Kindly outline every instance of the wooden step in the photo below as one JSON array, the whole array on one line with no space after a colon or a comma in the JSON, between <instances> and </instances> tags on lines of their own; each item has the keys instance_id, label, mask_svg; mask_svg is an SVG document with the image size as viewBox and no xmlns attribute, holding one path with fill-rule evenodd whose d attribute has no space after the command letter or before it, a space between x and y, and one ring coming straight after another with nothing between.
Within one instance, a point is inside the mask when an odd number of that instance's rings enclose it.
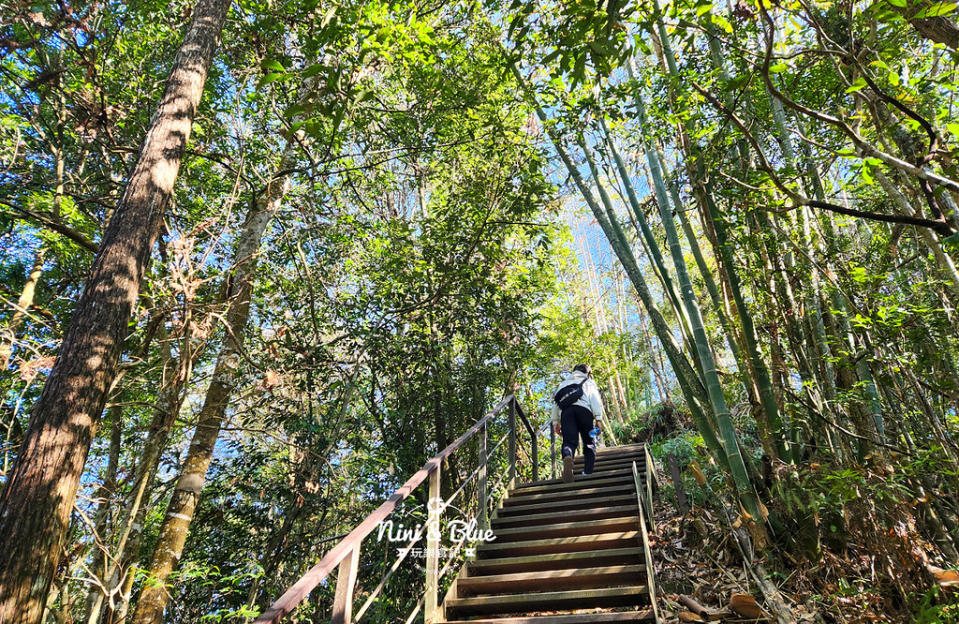
<instances>
[{"instance_id":1,"label":"wooden step","mask_svg":"<svg viewBox=\"0 0 959 624\"><path fill-rule=\"evenodd\" d=\"M638 513L631 516L623 516L605 519L593 519L585 521L568 522L528 527L506 528L495 530L496 543L521 541L560 537L573 537L634 530L638 529Z\"/></svg>"},{"instance_id":2,"label":"wooden step","mask_svg":"<svg viewBox=\"0 0 959 624\"><path fill-rule=\"evenodd\" d=\"M601 487L582 487L577 489L563 490L553 492L522 494L504 499L503 506L525 505L553 501L621 495L630 491L635 492L635 484L625 481L611 486Z\"/></svg>"},{"instance_id":3,"label":"wooden step","mask_svg":"<svg viewBox=\"0 0 959 624\"><path fill-rule=\"evenodd\" d=\"M635 462L637 466L646 466L646 457L641 455L636 457L625 455L621 457L613 457L603 458L597 457L593 465L597 467L602 466L627 466ZM581 466L586 462L586 458L578 453L573 459L573 466Z\"/></svg>"},{"instance_id":4,"label":"wooden step","mask_svg":"<svg viewBox=\"0 0 959 624\"><path fill-rule=\"evenodd\" d=\"M601 449L596 451L596 457L599 459L604 459L624 457L645 457L645 450L641 449ZM578 448L581 453L582 451L582 447L581 444Z\"/></svg>"},{"instance_id":5,"label":"wooden step","mask_svg":"<svg viewBox=\"0 0 959 624\"><path fill-rule=\"evenodd\" d=\"M643 456L615 456L617 457L600 458L596 458L594 462L595 467L620 465L621 464L628 464L634 461L640 466L644 465L645 459ZM574 456L574 467L582 467L585 462L585 458L580 450ZM562 459L560 456L557 460L558 468L562 468Z\"/></svg>"},{"instance_id":6,"label":"wooden step","mask_svg":"<svg viewBox=\"0 0 959 624\"><path fill-rule=\"evenodd\" d=\"M599 549L579 552L480 559L468 561L467 565L470 575L501 574L553 570L563 570L610 565L623 565L641 563L645 560L642 547L635 545L623 548Z\"/></svg>"},{"instance_id":7,"label":"wooden step","mask_svg":"<svg viewBox=\"0 0 959 624\"><path fill-rule=\"evenodd\" d=\"M617 450L604 450L596 451L596 461L614 459L621 459L625 457L646 457L646 453L641 449L635 449ZM580 445L577 450L577 454L582 458L583 449Z\"/></svg>"},{"instance_id":8,"label":"wooden step","mask_svg":"<svg viewBox=\"0 0 959 624\"><path fill-rule=\"evenodd\" d=\"M601 447L595 450L598 456L610 456L628 454L635 455L644 454L644 445L640 444L636 444L638 445L606 447Z\"/></svg>"},{"instance_id":9,"label":"wooden step","mask_svg":"<svg viewBox=\"0 0 959 624\"><path fill-rule=\"evenodd\" d=\"M632 586L549 592L523 593L451 599L446 602L446 611L449 616L460 616L492 614L528 613L541 610L583 609L588 608L638 605L649 601L648 590L644 584Z\"/></svg>"},{"instance_id":10,"label":"wooden step","mask_svg":"<svg viewBox=\"0 0 959 624\"><path fill-rule=\"evenodd\" d=\"M591 507L578 510L572 510L557 512L498 517L494 519L492 525L494 529L501 528L510 528L524 526L534 526L567 521L572 522L629 516L635 516L639 513L634 499L631 504L608 507Z\"/></svg>"},{"instance_id":11,"label":"wooden step","mask_svg":"<svg viewBox=\"0 0 959 624\"><path fill-rule=\"evenodd\" d=\"M631 469L633 460L616 460L609 463L595 464L593 474L606 471ZM574 461L574 470L575 474L580 474L584 468L584 463ZM638 472L642 473L645 472L645 464L636 460Z\"/></svg>"},{"instance_id":12,"label":"wooden step","mask_svg":"<svg viewBox=\"0 0 959 624\"><path fill-rule=\"evenodd\" d=\"M598 479L605 479L628 475L632 475L631 468L625 468L609 471L598 471L586 476L580 475L576 475L576 482L583 482ZM561 478L555 478L520 484L513 489L518 490L524 490L528 488L565 483ZM561 472L562 468L560 461L559 469Z\"/></svg>"},{"instance_id":13,"label":"wooden step","mask_svg":"<svg viewBox=\"0 0 959 624\"><path fill-rule=\"evenodd\" d=\"M516 504L499 508L496 512L496 517L555 512L566 510L576 510L596 508L601 504L609 506L622 505L636 502L636 495L634 490L632 493L613 496L604 496L600 498L583 498L555 501L544 501L528 504Z\"/></svg>"},{"instance_id":14,"label":"wooden step","mask_svg":"<svg viewBox=\"0 0 959 624\"><path fill-rule=\"evenodd\" d=\"M643 584L646 580L644 564L636 564L575 569L512 573L462 578L457 581L458 597L467 597L500 593L519 593L583 589Z\"/></svg>"},{"instance_id":15,"label":"wooden step","mask_svg":"<svg viewBox=\"0 0 959 624\"><path fill-rule=\"evenodd\" d=\"M445 624L597 624L653 621L654 615L651 609L637 611L621 612L590 613L536 616L520 616L500 618L490 618L472 619L467 621L455 620L447 620Z\"/></svg>"},{"instance_id":16,"label":"wooden step","mask_svg":"<svg viewBox=\"0 0 959 624\"><path fill-rule=\"evenodd\" d=\"M600 487L628 482L632 484L633 476L631 470L624 470L617 473L594 473L585 477L581 475L571 483L567 483L560 479L532 484L515 488L510 492L510 496L518 496L531 493L548 492L582 488L587 485L591 487Z\"/></svg>"},{"instance_id":17,"label":"wooden step","mask_svg":"<svg viewBox=\"0 0 959 624\"><path fill-rule=\"evenodd\" d=\"M633 449L637 449L642 450L646 445L646 443L640 442L624 444L608 447L604 447L603 451L604 450L618 450Z\"/></svg>"},{"instance_id":18,"label":"wooden step","mask_svg":"<svg viewBox=\"0 0 959 624\"><path fill-rule=\"evenodd\" d=\"M584 536L564 537L501 543L497 541L482 544L477 549L477 556L481 558L494 558L575 552L630 547L638 544L639 534L637 530L630 531L620 531Z\"/></svg>"}]
</instances>

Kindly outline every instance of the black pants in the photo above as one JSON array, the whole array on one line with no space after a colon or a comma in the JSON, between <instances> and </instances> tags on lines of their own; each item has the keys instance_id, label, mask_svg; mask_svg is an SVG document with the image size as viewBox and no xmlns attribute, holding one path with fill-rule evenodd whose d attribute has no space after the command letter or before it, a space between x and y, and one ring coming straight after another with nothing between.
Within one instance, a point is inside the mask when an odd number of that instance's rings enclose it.
<instances>
[{"instance_id":1,"label":"black pants","mask_svg":"<svg viewBox=\"0 0 959 624\"><path fill-rule=\"evenodd\" d=\"M563 441L562 456L574 456L580 438L582 438L584 449L584 472L588 474L593 472L595 460L595 444L590 432L593 427L593 415L589 409L575 405L562 411L561 416L561 424Z\"/></svg>"}]
</instances>

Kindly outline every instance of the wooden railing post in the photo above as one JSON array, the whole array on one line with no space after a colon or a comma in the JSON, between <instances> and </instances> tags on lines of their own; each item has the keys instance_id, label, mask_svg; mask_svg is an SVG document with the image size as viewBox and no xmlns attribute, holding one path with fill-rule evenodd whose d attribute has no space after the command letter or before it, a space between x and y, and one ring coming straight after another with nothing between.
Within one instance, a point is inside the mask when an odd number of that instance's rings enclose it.
<instances>
[{"instance_id":1,"label":"wooden railing post","mask_svg":"<svg viewBox=\"0 0 959 624\"><path fill-rule=\"evenodd\" d=\"M552 479L556 478L557 465L556 450L556 439L555 428L551 421L550 426L550 452L551 474Z\"/></svg>"},{"instance_id":2,"label":"wooden railing post","mask_svg":"<svg viewBox=\"0 0 959 624\"><path fill-rule=\"evenodd\" d=\"M647 445L644 444L645 470L647 497L648 504L649 526L651 531L655 531L655 524L653 504L653 488L655 476L652 456Z\"/></svg>"},{"instance_id":3,"label":"wooden railing post","mask_svg":"<svg viewBox=\"0 0 959 624\"><path fill-rule=\"evenodd\" d=\"M353 599L360 555L360 548L361 542L358 542L349 552L343 560L339 563L332 615L331 624L352 624Z\"/></svg>"},{"instance_id":4,"label":"wooden railing post","mask_svg":"<svg viewBox=\"0 0 959 624\"><path fill-rule=\"evenodd\" d=\"M431 624L437 620L439 579L439 552L441 527L440 523L443 503L440 492L441 474L441 464L438 464L434 471L430 474L428 508L426 558L426 588L424 596L424 616L425 624Z\"/></svg>"},{"instance_id":5,"label":"wooden railing post","mask_svg":"<svg viewBox=\"0 0 959 624\"><path fill-rule=\"evenodd\" d=\"M509 409L509 470L508 477L509 483L507 489L511 490L515 487L516 481L517 440L516 439L516 407L515 396L510 400Z\"/></svg>"},{"instance_id":6,"label":"wooden railing post","mask_svg":"<svg viewBox=\"0 0 959 624\"><path fill-rule=\"evenodd\" d=\"M674 487L677 499L677 508L681 515L685 516L689 509L687 497L683 485L677 457L672 453L667 456L667 461Z\"/></svg>"},{"instance_id":7,"label":"wooden railing post","mask_svg":"<svg viewBox=\"0 0 959 624\"><path fill-rule=\"evenodd\" d=\"M478 527L482 530L487 529L489 524L487 498L487 464L488 460L487 441L487 426L484 424L478 435L478 456L479 464L478 469L477 506L477 519Z\"/></svg>"},{"instance_id":8,"label":"wooden railing post","mask_svg":"<svg viewBox=\"0 0 959 624\"><path fill-rule=\"evenodd\" d=\"M533 481L535 482L539 480L539 463L537 434L538 432L535 428L531 434L532 444Z\"/></svg>"}]
</instances>

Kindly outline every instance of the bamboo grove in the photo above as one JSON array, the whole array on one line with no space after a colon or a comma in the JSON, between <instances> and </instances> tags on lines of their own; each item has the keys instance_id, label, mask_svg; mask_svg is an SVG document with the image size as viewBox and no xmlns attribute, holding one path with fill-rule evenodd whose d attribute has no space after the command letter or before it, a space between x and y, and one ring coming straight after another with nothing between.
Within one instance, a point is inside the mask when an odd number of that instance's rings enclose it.
<instances>
[{"instance_id":1,"label":"bamboo grove","mask_svg":"<svg viewBox=\"0 0 959 624\"><path fill-rule=\"evenodd\" d=\"M582 199L595 216L647 310L697 428L716 463L726 471L754 545L762 549L771 536L794 535L799 551L818 557L820 516L814 477L799 467L856 467L857 475L882 487L902 487L918 499L917 529L931 536L948 559L955 559L954 435L956 372L954 363L957 223L951 145L957 138L952 107L954 43L940 34L952 24L952 4L738 4L726 12L710 4L657 6L655 2L629 29L612 12L571 18L565 7L520 6L510 25L516 40L508 61ZM730 414L729 392L748 401L759 449L746 445ZM877 535L913 513L879 508L857 511L874 517ZM735 383L718 375L718 349L728 352L735 364ZM592 34L586 46L572 46L576 22ZM652 289L661 290L672 324L655 307ZM898 533L887 547L909 549L910 534ZM901 563L897 554L885 560L890 577ZM846 526L863 521L847 508ZM703 319L713 318L712 343ZM555 65L529 63L530 54Z\"/></svg>"},{"instance_id":2,"label":"bamboo grove","mask_svg":"<svg viewBox=\"0 0 959 624\"><path fill-rule=\"evenodd\" d=\"M605 434L612 443L650 425L655 401L682 415L662 447L685 455L718 501L754 581L781 622L789 609L766 570L852 553L896 613L906 614L929 584L928 563L947 568L959 564L959 318L959 172L956 167L959 21L956 3L928 0L809 2L460 2L176 0L169 2L65 4L4 3L0 17L0 217L2 296L0 482L0 623L242 621L255 615L430 456L453 440L507 391L546 401L560 368L588 359L602 381L611 415ZM413 568L368 617L386 623L417 599ZM328 618L331 598L323 587L305 620ZM445 467L444 491L456 491L468 469Z\"/></svg>"}]
</instances>

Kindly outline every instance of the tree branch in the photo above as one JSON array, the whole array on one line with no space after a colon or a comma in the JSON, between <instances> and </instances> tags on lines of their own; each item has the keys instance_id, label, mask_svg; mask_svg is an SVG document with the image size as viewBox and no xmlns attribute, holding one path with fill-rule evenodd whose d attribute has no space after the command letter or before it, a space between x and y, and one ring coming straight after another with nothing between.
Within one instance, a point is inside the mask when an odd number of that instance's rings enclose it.
<instances>
[{"instance_id":1,"label":"tree branch","mask_svg":"<svg viewBox=\"0 0 959 624\"><path fill-rule=\"evenodd\" d=\"M99 248L99 244L92 241L80 232L68 226L45 215L33 211L5 200L0 200L0 204L8 207L21 214L21 219L30 219L38 222L44 227L65 236L72 241L81 247L93 253L97 252Z\"/></svg>"},{"instance_id":2,"label":"tree branch","mask_svg":"<svg viewBox=\"0 0 959 624\"><path fill-rule=\"evenodd\" d=\"M901 224L929 228L947 237L953 233L949 225L945 222L907 215L897 214L892 215L858 210L823 201L811 199L792 189L781 180L775 170L769 162L754 135L748 129L741 119L726 107L714 96L694 82L692 87L730 119L741 131L756 153L759 160L759 167L768 174L774 185L799 205L804 205L846 215L883 222Z\"/></svg>"}]
</instances>

